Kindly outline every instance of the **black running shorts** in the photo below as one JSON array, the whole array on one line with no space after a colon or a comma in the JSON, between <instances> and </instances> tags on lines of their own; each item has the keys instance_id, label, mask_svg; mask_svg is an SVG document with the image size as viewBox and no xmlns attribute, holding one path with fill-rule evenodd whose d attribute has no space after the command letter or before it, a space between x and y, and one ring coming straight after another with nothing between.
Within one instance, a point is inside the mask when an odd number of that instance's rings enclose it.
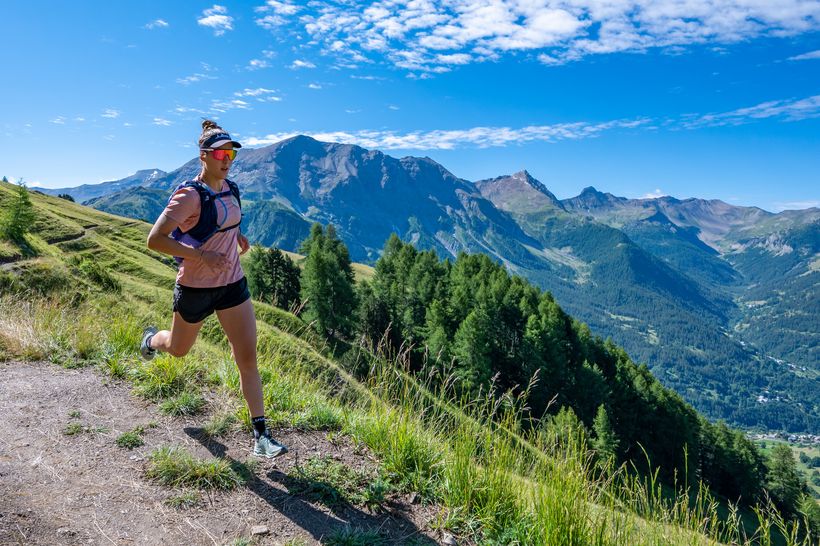
<instances>
[{"instance_id":1,"label":"black running shorts","mask_svg":"<svg viewBox=\"0 0 820 546\"><path fill-rule=\"evenodd\" d=\"M174 312L178 312L187 323L197 323L202 321L215 311L227 309L240 305L251 297L247 285L247 281L244 277L238 281L221 287L207 288L198 288L188 287L176 284L174 289L173 308Z\"/></svg>"}]
</instances>

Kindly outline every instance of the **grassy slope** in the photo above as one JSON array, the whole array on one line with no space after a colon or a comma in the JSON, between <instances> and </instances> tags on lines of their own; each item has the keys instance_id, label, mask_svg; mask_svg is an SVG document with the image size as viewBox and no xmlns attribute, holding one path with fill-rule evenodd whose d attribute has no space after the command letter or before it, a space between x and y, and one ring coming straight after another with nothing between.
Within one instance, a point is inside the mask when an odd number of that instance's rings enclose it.
<instances>
[{"instance_id":1,"label":"grassy slope","mask_svg":"<svg viewBox=\"0 0 820 546\"><path fill-rule=\"evenodd\" d=\"M352 266L356 281L361 281L363 280L368 281L372 279L375 274L375 269L369 265L357 263L353 263ZM292 259L298 265L302 266L302 262L305 258L303 255L287 251L281 251L286 255Z\"/></svg>"},{"instance_id":2,"label":"grassy slope","mask_svg":"<svg viewBox=\"0 0 820 546\"><path fill-rule=\"evenodd\" d=\"M462 535L502 543L543 544L713 544L716 538L741 543L738 527L718 522L717 506L706 499L692 510L684 499L661 500L658 486L627 479L623 474L596 480L588 459L577 446L558 449L557 441L542 429L526 434L516 428L514 407L491 399L456 405L444 402L393 365L376 359L367 384L354 379L298 317L257 302L260 366L265 388L266 412L275 423L347 434L379 456L383 475L392 488L419 492L423 498L442 506L442 525ZM150 363L139 362L136 349L143 324L168 325L174 274L173 261L144 247L149 224L106 214L52 197L32 194L39 220L27 239L29 257L4 264L0 273L0 358L48 359L66 366L95 364L112 375L132 380L137 394L164 404L177 400L181 394L211 389L224 392L225 405L220 412L248 427L247 411L240 397L238 374L215 318L209 318L191 355L181 360L162 355ZM0 248L7 261L25 254L13 245ZM0 208L13 194L11 185L0 184ZM119 290L101 289L105 273L119 283ZM490 412L506 427L487 426ZM89 262L103 267L95 276Z\"/></svg>"}]
</instances>

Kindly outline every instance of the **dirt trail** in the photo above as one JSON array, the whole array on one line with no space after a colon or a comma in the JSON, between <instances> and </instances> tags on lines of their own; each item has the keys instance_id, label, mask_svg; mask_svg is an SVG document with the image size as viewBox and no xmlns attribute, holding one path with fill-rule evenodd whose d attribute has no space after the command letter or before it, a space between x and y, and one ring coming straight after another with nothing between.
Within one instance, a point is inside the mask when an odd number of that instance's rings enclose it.
<instances>
[{"instance_id":1,"label":"dirt trail","mask_svg":"<svg viewBox=\"0 0 820 546\"><path fill-rule=\"evenodd\" d=\"M163 502L180 491L153 484L144 478L145 461L152 450L164 445L183 446L197 457L226 456L242 462L250 458L251 444L246 434L235 433L217 442L202 442L198 428L208 417L172 418L160 414L154 405L134 397L127 384L109 380L93 369L67 370L48 363L0 363L0 544L120 544L230 544L237 538L250 536L252 526L265 525L270 533L255 537L253 544L282 544L299 537L307 544L319 544L329 533L345 527L379 529L395 544L436 544L428 527L436 512L432 508L409 504L403 496L393 499L387 514L376 515L349 505L331 509L288 493L288 469L312 456L332 456L353 467L374 466L371 460L355 452L348 442L333 446L322 432L308 433L286 430L275 431L275 436L292 449L290 453L273 461L261 461L254 481L236 491L204 494L201 506L185 510L173 509ZM116 446L115 439L122 433L153 422L159 426L146 428L145 445L130 451ZM63 434L67 424L80 422L87 431L73 435Z\"/></svg>"}]
</instances>

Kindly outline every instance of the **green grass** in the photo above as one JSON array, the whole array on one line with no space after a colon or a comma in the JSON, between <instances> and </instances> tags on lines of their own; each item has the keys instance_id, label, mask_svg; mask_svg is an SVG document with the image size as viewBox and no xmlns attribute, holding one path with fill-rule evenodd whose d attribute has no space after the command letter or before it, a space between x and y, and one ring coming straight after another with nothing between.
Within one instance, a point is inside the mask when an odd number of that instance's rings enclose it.
<instances>
[{"instance_id":1,"label":"green grass","mask_svg":"<svg viewBox=\"0 0 820 546\"><path fill-rule=\"evenodd\" d=\"M181 510L192 508L200 505L202 502L201 494L197 491L188 491L177 495L171 496L164 501L165 504L173 508Z\"/></svg>"},{"instance_id":2,"label":"green grass","mask_svg":"<svg viewBox=\"0 0 820 546\"><path fill-rule=\"evenodd\" d=\"M105 266L96 260L87 257L83 257L73 261L80 272L85 277L94 284L98 285L101 289L116 293L120 292L122 287L120 283Z\"/></svg>"},{"instance_id":3,"label":"green grass","mask_svg":"<svg viewBox=\"0 0 820 546\"><path fill-rule=\"evenodd\" d=\"M81 423L77 422L70 422L63 430L63 434L67 436L72 436L80 434L86 431L86 427L84 427Z\"/></svg>"},{"instance_id":4,"label":"green grass","mask_svg":"<svg viewBox=\"0 0 820 546\"><path fill-rule=\"evenodd\" d=\"M326 537L321 540L321 544L328 546L377 546L389 543L388 538L381 534L377 531L346 527L341 530L332 532Z\"/></svg>"},{"instance_id":5,"label":"green grass","mask_svg":"<svg viewBox=\"0 0 820 546\"><path fill-rule=\"evenodd\" d=\"M201 413L205 405L205 400L200 394L188 391L184 391L163 401L160 405L160 410L164 413L175 416L195 415Z\"/></svg>"},{"instance_id":6,"label":"green grass","mask_svg":"<svg viewBox=\"0 0 820 546\"><path fill-rule=\"evenodd\" d=\"M216 489L229 490L245 484L247 480L247 473L245 469L235 468L226 459L214 458L207 460L201 460L194 457L183 448L166 446L158 449L151 453L146 474L148 478L170 487L190 487L198 489Z\"/></svg>"},{"instance_id":7,"label":"green grass","mask_svg":"<svg viewBox=\"0 0 820 546\"><path fill-rule=\"evenodd\" d=\"M130 370L137 394L145 398L156 401L165 398L178 395L191 389L200 382L202 374L202 367L192 359L177 359L166 354L160 353L152 360L142 363Z\"/></svg>"},{"instance_id":8,"label":"green grass","mask_svg":"<svg viewBox=\"0 0 820 546\"><path fill-rule=\"evenodd\" d=\"M116 444L121 447L131 449L145 445L142 437L144 433L144 427L140 426L130 431L123 433L116 440Z\"/></svg>"},{"instance_id":9,"label":"green grass","mask_svg":"<svg viewBox=\"0 0 820 546\"><path fill-rule=\"evenodd\" d=\"M332 508L337 508L346 503L358 506L365 506L375 510L379 508L384 501L384 496L389 490L389 485L382 480L374 480L369 473L353 469L346 465L329 457L314 457L299 465L293 467L288 474L292 481L289 490L291 494L298 494Z\"/></svg>"},{"instance_id":10,"label":"green grass","mask_svg":"<svg viewBox=\"0 0 820 546\"><path fill-rule=\"evenodd\" d=\"M218 438L225 435L237 423L237 419L235 415L230 413L220 413L211 417L203 426L203 433L209 438Z\"/></svg>"}]
</instances>

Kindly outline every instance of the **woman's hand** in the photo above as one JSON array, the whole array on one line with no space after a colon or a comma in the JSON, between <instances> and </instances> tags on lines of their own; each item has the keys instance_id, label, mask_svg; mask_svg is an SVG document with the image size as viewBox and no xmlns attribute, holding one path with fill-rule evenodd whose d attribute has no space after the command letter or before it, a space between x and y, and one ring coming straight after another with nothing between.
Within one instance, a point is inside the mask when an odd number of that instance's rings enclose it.
<instances>
[{"instance_id":1,"label":"woman's hand","mask_svg":"<svg viewBox=\"0 0 820 546\"><path fill-rule=\"evenodd\" d=\"M221 253L213 251L206 251L202 250L200 256L200 260L206 265L214 269L223 269L227 267L228 261L225 255Z\"/></svg>"},{"instance_id":2,"label":"woman's hand","mask_svg":"<svg viewBox=\"0 0 820 546\"><path fill-rule=\"evenodd\" d=\"M240 249L239 255L242 255L249 250L250 244L247 238L241 233L239 233L237 239Z\"/></svg>"}]
</instances>

